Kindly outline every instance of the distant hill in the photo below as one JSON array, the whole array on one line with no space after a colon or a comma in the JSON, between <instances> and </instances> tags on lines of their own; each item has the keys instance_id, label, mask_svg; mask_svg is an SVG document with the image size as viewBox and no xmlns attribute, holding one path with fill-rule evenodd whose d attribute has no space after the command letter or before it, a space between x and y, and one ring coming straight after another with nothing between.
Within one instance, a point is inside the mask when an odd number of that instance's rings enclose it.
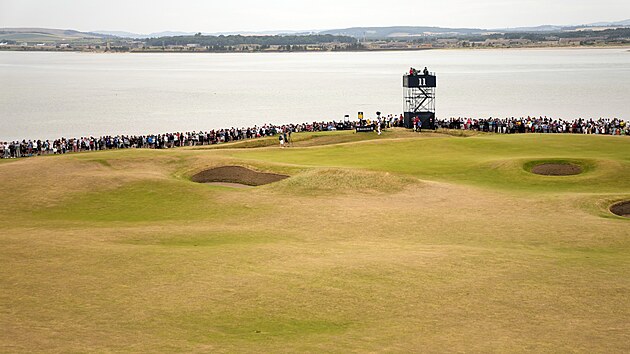
<instances>
[{"instance_id":1,"label":"distant hill","mask_svg":"<svg viewBox=\"0 0 630 354\"><path fill-rule=\"evenodd\" d=\"M51 29L43 28L0 28L0 39L17 41L32 42L55 42L84 40L95 39L101 39L110 38L111 36L96 33L86 32L82 32L74 30Z\"/></svg>"},{"instance_id":2,"label":"distant hill","mask_svg":"<svg viewBox=\"0 0 630 354\"><path fill-rule=\"evenodd\" d=\"M148 34L145 38L153 38L164 37L183 36L190 36L195 34L195 32L189 32L169 31L164 31L160 32L157 32Z\"/></svg>"},{"instance_id":3,"label":"distant hill","mask_svg":"<svg viewBox=\"0 0 630 354\"><path fill-rule=\"evenodd\" d=\"M143 34L121 31L111 31L100 30L92 32L99 34L115 36L122 38L147 39L150 38L168 37L183 36L190 36L195 34L195 32L189 32L167 31ZM210 33L204 32L201 34L206 35L214 36L225 35L249 35L253 36L260 35L280 35L311 34L319 34L318 30L306 31L282 30L271 30L269 31L242 31L220 32L214 32Z\"/></svg>"},{"instance_id":4,"label":"distant hill","mask_svg":"<svg viewBox=\"0 0 630 354\"><path fill-rule=\"evenodd\" d=\"M119 37L124 38L145 39L150 38L167 37L178 36L188 36L196 34L193 32L166 31L145 34L141 34L129 32L121 31L93 31L96 33L103 35L107 35Z\"/></svg>"},{"instance_id":5,"label":"distant hill","mask_svg":"<svg viewBox=\"0 0 630 354\"><path fill-rule=\"evenodd\" d=\"M111 36L123 38L143 38L143 35L142 35L135 33L123 31L93 31L93 33L98 33L96 34Z\"/></svg>"},{"instance_id":6,"label":"distant hill","mask_svg":"<svg viewBox=\"0 0 630 354\"><path fill-rule=\"evenodd\" d=\"M361 39L376 39L399 38L426 36L473 35L487 34L499 32L505 33L518 32L528 32L532 33L547 32L557 32L573 30L586 27L605 27L630 26L630 20L624 20L624 21L596 23L578 26L545 25L530 27L524 27L493 29L463 28L425 27L421 26L402 26L380 27L358 27L320 31L319 34L343 35Z\"/></svg>"},{"instance_id":7,"label":"distant hill","mask_svg":"<svg viewBox=\"0 0 630 354\"><path fill-rule=\"evenodd\" d=\"M626 26L630 26L630 19L626 20L613 22L601 22L579 25L580 26L568 25L544 25L532 27L519 27L513 28L495 29L495 31L508 32L556 32L561 31L572 30L577 28L592 27L607 27Z\"/></svg>"},{"instance_id":8,"label":"distant hill","mask_svg":"<svg viewBox=\"0 0 630 354\"><path fill-rule=\"evenodd\" d=\"M415 37L419 36L434 35L461 34L479 34L487 32L488 30L468 28L452 28L432 27L410 26L394 26L390 27L356 27L341 29L328 30L319 32L321 34L341 35L367 39L390 38Z\"/></svg>"},{"instance_id":9,"label":"distant hill","mask_svg":"<svg viewBox=\"0 0 630 354\"><path fill-rule=\"evenodd\" d=\"M495 29L492 31L505 32L553 32L562 31L562 30L567 27L562 26L552 25L540 25L542 26L528 27L505 28L501 29Z\"/></svg>"},{"instance_id":10,"label":"distant hill","mask_svg":"<svg viewBox=\"0 0 630 354\"><path fill-rule=\"evenodd\" d=\"M455 36L478 35L497 33L513 33L518 32L535 33L558 32L587 29L591 27L600 29L610 27L630 26L630 19L612 22L599 22L577 26L545 25L530 27L523 27L496 29L462 28L451 28L424 26L357 27L338 29L298 31L288 30L218 32L212 33L201 33L208 36L233 35L245 35L249 36L268 35L328 35L347 36L359 39L375 40L380 39L399 39L429 36ZM142 39L184 36L193 36L196 32L166 31L143 34L121 31L104 31L82 32L74 30L51 29L45 28L0 28L0 40L9 40L19 42L42 42L46 43L70 41L74 42L113 38L127 38Z\"/></svg>"},{"instance_id":11,"label":"distant hill","mask_svg":"<svg viewBox=\"0 0 630 354\"><path fill-rule=\"evenodd\" d=\"M630 19L625 20L612 22L600 22L588 24L588 26L630 26Z\"/></svg>"}]
</instances>

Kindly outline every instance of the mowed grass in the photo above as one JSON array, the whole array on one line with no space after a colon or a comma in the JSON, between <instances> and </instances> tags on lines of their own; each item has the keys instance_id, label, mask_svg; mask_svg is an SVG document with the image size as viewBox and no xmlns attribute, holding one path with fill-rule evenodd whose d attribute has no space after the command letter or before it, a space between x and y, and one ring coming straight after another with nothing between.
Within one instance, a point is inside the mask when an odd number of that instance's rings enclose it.
<instances>
[{"instance_id":1,"label":"mowed grass","mask_svg":"<svg viewBox=\"0 0 630 354\"><path fill-rule=\"evenodd\" d=\"M630 352L630 220L612 215L607 209L613 201L630 199L630 139L620 137L545 135L456 137L448 134L413 134L395 129L382 135L341 132L330 134L301 134L292 148L238 143L220 149L128 150L36 158L0 164L0 316L0 352L168 351L225 352ZM219 165L240 165L292 176L281 182L245 190L194 184L187 179L198 170ZM537 176L528 172L533 161L578 162L586 170L582 175L562 177Z\"/></svg>"},{"instance_id":2,"label":"mowed grass","mask_svg":"<svg viewBox=\"0 0 630 354\"><path fill-rule=\"evenodd\" d=\"M578 191L617 191L622 177L630 175L630 140L620 137L590 136L588 140L576 135L546 135L530 134L510 136L490 135L456 139L446 135L439 139L411 139L404 141L399 140L352 145L339 145L310 150L293 149L283 154L277 154L272 150L240 151L232 153L234 157L311 166L350 167L411 175L425 179L443 180L506 189ZM526 168L528 162L542 159L562 161L568 159L587 167L585 173L578 176L557 178L532 175Z\"/></svg>"}]
</instances>

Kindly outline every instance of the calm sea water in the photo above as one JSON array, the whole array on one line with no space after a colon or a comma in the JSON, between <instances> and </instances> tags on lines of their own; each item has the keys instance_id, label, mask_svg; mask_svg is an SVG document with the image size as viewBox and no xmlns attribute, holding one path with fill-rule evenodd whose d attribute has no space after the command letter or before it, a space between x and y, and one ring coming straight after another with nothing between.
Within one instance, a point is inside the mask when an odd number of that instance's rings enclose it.
<instances>
[{"instance_id":1,"label":"calm sea water","mask_svg":"<svg viewBox=\"0 0 630 354\"><path fill-rule=\"evenodd\" d=\"M497 116L547 115L560 118L595 117L613 117L630 118L630 51L626 49L518 49L514 50L439 50L414 52L243 54L111 54L0 52L0 139L28 138L201 130L259 124L341 119L346 113L354 117L359 110L370 116L377 112L399 114L402 110L402 76L412 65L419 68L427 66L438 74L437 117L466 116L482 117Z\"/></svg>"}]
</instances>

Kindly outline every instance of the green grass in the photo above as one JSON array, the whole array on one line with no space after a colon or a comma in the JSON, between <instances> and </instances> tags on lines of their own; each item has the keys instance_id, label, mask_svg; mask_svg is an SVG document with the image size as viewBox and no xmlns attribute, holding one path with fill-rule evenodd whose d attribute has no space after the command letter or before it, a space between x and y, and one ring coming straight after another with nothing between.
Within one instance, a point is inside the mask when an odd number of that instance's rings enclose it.
<instances>
[{"instance_id":1,"label":"green grass","mask_svg":"<svg viewBox=\"0 0 630 354\"><path fill-rule=\"evenodd\" d=\"M345 132L301 134L294 147L280 150L275 140L258 140L200 149L138 150L108 151L28 159L0 164L0 308L0 352L605 352L628 352L630 312L630 220L609 213L610 204L630 198L630 139L617 137L553 135L486 135L415 134L395 129L382 135ZM292 176L277 183L245 190L195 184L188 179L193 172L221 165L240 165ZM581 175L557 177L530 174L532 164L551 161L577 163L585 169Z\"/></svg>"},{"instance_id":2,"label":"green grass","mask_svg":"<svg viewBox=\"0 0 630 354\"><path fill-rule=\"evenodd\" d=\"M585 145L584 137L564 135L524 135L514 136L484 135L471 138L461 138L425 139L364 144L332 146L308 151L298 149L288 150L280 154L272 150L240 151L232 153L233 157L294 164L304 166L349 167L406 174L425 179L442 180L511 190L584 191L611 192L619 189L619 179L630 174L630 158L626 152L630 150L630 140L611 137L590 137L592 144ZM586 167L585 174L563 179L534 175L524 170L528 165L545 157L552 160L571 159Z\"/></svg>"},{"instance_id":3,"label":"green grass","mask_svg":"<svg viewBox=\"0 0 630 354\"><path fill-rule=\"evenodd\" d=\"M49 34L41 33L16 33L12 34L3 34L2 37L3 39L17 41L43 42L52 42L61 40L62 38L58 36Z\"/></svg>"}]
</instances>

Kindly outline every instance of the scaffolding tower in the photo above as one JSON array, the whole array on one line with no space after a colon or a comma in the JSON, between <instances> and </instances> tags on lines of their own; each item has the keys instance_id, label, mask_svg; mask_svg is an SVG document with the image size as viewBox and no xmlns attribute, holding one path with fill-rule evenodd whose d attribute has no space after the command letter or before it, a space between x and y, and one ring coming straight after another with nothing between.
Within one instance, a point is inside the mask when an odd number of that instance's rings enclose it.
<instances>
[{"instance_id":1,"label":"scaffolding tower","mask_svg":"<svg viewBox=\"0 0 630 354\"><path fill-rule=\"evenodd\" d=\"M415 117L419 118L422 123L422 129L435 129L435 102L437 81L435 73L426 73L414 75L408 74L403 77L403 99L404 125L408 128L413 128Z\"/></svg>"}]
</instances>

